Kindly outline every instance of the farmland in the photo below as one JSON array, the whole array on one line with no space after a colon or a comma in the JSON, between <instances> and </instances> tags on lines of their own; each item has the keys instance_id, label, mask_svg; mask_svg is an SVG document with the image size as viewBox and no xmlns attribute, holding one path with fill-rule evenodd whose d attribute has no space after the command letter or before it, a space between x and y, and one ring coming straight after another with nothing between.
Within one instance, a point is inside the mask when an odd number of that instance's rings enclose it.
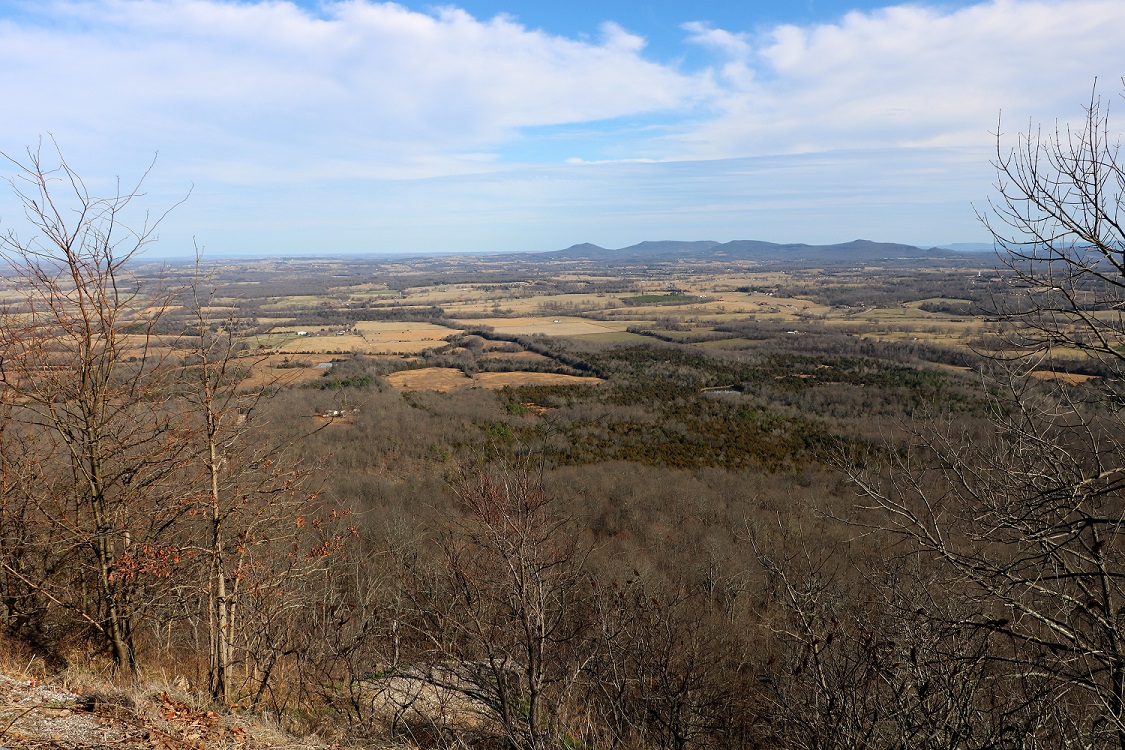
<instances>
[{"instance_id":1,"label":"farmland","mask_svg":"<svg viewBox=\"0 0 1125 750\"><path fill-rule=\"evenodd\" d=\"M474 731L500 738L498 714L479 687L506 690L527 630L507 620L525 569L553 586L549 614L566 637L543 648L558 676L547 698L570 718L593 706L602 724L574 723L585 747L610 746L640 726L650 741L621 747L666 747L654 709L680 701L700 747L772 747L764 720L798 721L809 701L790 703L792 692L822 690L800 667L820 632L792 630L807 586L831 586L821 621L847 623L844 659L884 658L865 645L888 633L902 645L885 671L896 679L918 667L909 654L918 638L871 582L914 572L871 528L872 507L857 505L856 484L909 458L938 429L950 430L955 446L984 444L1007 412L994 375L1017 351L1001 310L1021 299L1010 278L979 255L925 263L811 266L706 260L621 264L517 258L286 260L279 271L264 261L216 261L206 267L206 288L194 267L133 267L141 286L150 278L186 293L157 307L125 308L112 363L135 380L113 396L128 406L102 440L125 448L98 452L114 462L115 497L143 533L135 575L153 594L133 638L140 659L165 665L174 653L197 654L175 668L196 684L206 684L208 647L198 641L207 614L165 595L171 579L196 598L209 590L213 565L252 557L240 610L230 692L240 700L261 693L293 727L336 726L393 744L433 730L447 748ZM52 491L73 476L65 441L28 442L20 431L57 411L57 393L75 381L59 363L88 350L59 327L21 352L25 392L8 404L17 416L6 456L35 479L42 461L28 459L28 446L55 450L53 484L25 481L36 503L7 504L50 529ZM1038 360L1022 387L1079 401L1096 395L1113 375L1075 339L1047 365ZM62 556L41 575L81 605L87 589L72 585ZM84 627L71 610L46 599L41 609L67 633ZM180 537L213 541L207 554L176 557ZM437 684L449 693L441 707L418 699ZM35 550L46 558L59 554L53 536L42 535ZM215 541L229 524L238 524L226 550ZM156 501L131 504L140 482ZM47 645L62 660L69 639ZM153 526L151 508L171 514ZM892 597L916 588L887 586Z\"/></svg>"},{"instance_id":2,"label":"farmland","mask_svg":"<svg viewBox=\"0 0 1125 750\"><path fill-rule=\"evenodd\" d=\"M495 389L513 386L540 385L590 385L602 382L600 378L574 376L556 373L512 371L508 372L480 372L471 377L467 376L460 370L453 368L429 367L395 372L386 378L387 382L399 390L428 390L444 392L466 387L480 387Z\"/></svg>"},{"instance_id":3,"label":"farmland","mask_svg":"<svg viewBox=\"0 0 1125 750\"><path fill-rule=\"evenodd\" d=\"M217 320L232 314L250 315L258 326L249 347L270 354L260 366L271 367L277 354L311 367L333 358L377 357L385 370L447 368L453 356L464 380L491 387L505 378L475 376L475 371L500 372L513 384L516 372L584 376L551 354L527 345L537 339L566 342L578 347L634 345L663 340L717 353L753 350L771 338L834 334L862 341L925 345L968 350L997 333L997 326L984 312L987 299L1003 286L987 255L933 266L814 268L684 262L637 269L594 264L504 263L502 258L456 258L437 266L431 259L384 261L287 261L285 273L301 276L302 283L287 282L273 274L261 274L258 281L234 280L252 269L241 263L215 263L218 293L207 312ZM396 374L388 383L447 390L458 380L452 376ZM285 383L326 374L322 373L286 374Z\"/></svg>"}]
</instances>

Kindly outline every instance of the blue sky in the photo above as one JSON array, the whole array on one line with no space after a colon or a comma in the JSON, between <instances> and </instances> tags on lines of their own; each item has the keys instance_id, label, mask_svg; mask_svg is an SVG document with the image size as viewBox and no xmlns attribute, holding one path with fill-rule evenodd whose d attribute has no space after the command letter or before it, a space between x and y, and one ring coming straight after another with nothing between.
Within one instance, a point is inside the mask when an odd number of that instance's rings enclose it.
<instances>
[{"instance_id":1,"label":"blue sky","mask_svg":"<svg viewBox=\"0 0 1125 750\"><path fill-rule=\"evenodd\" d=\"M0 0L0 74L6 101L0 124L0 150L16 157L49 136L96 192L137 177L158 152L144 201L155 212L192 193L165 221L155 254L185 254L196 240L214 255L551 250L586 241L614 248L647 239L756 239L826 243L861 238L929 245L986 239L972 208L988 205L998 116L1003 112L1003 144L1031 122L1077 121L1095 78L1116 107L1125 65L1125 4L1117 0L1000 0L895 4L838 0L569 3L487 0L451 4L269 0ZM19 213L7 193L0 194L0 227L20 229Z\"/></svg>"},{"instance_id":2,"label":"blue sky","mask_svg":"<svg viewBox=\"0 0 1125 750\"><path fill-rule=\"evenodd\" d=\"M596 38L599 27L606 22L616 23L645 39L647 53L660 59L674 60L692 56L692 50L684 48L682 25L691 22L703 22L719 28L744 32L768 31L770 27L785 23L802 25L837 21L851 11L870 11L888 5L883 2L857 2L851 0L698 0L688 3L683 0L647 0L643 2L600 2L588 0L571 0L567 2L545 2L541 0L484 0L464 3L420 2L399 2L403 6L419 12L430 13L449 5L456 5L479 19L509 16L528 28L577 39ZM317 0L301 0L297 5L313 12L324 5ZM959 2L934 3L932 7L956 8L973 4L963 0Z\"/></svg>"}]
</instances>

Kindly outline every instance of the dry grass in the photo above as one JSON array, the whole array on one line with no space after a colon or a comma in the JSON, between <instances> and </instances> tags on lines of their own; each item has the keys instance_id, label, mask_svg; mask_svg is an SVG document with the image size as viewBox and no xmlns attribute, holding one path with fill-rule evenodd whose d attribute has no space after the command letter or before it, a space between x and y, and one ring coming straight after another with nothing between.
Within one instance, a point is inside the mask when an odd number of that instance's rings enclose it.
<instances>
[{"instance_id":1,"label":"dry grass","mask_svg":"<svg viewBox=\"0 0 1125 750\"><path fill-rule=\"evenodd\" d=\"M798 327L814 320L826 325L852 325L859 323L893 330L874 337L907 338L959 346L982 331L981 319L919 310L925 300L879 308L834 308L799 297L784 297L767 291L783 285L816 283L816 271L758 273L746 270L727 273L697 274L687 271L682 275L656 279L618 277L622 291L536 294L531 284L461 283L407 288L396 303L442 306L450 317L462 320L465 327L486 324L500 334L569 337L605 337L601 340L614 343L630 325L650 326L665 318L702 328L750 318ZM418 322L360 322L344 336L336 336L330 327L306 327L310 335L294 340L297 329L290 321L273 329L274 341L288 352L351 352L408 356L439 345L455 330ZM668 294L673 289L698 300L679 305L626 305L623 300L648 294ZM333 300L326 297L296 296L271 300L275 317L262 321L284 323L285 307ZM380 283L338 287L340 292L378 300L397 293ZM614 282L613 278L563 271L558 279ZM855 273L854 283L860 289L875 269ZM589 312L605 320L580 317ZM564 311L586 311L565 316ZM754 292L735 291L749 286ZM902 330L916 328L908 336Z\"/></svg>"},{"instance_id":2,"label":"dry grass","mask_svg":"<svg viewBox=\"0 0 1125 750\"><path fill-rule=\"evenodd\" d=\"M1042 380L1051 380L1061 382L1070 385L1075 385L1083 383L1098 376L1080 374L1059 372L1044 370L1031 372L1032 377Z\"/></svg>"},{"instance_id":3,"label":"dry grass","mask_svg":"<svg viewBox=\"0 0 1125 750\"><path fill-rule=\"evenodd\" d=\"M318 336L301 336L288 341L280 347L282 352L320 354L340 352L367 351L365 340L359 336L350 334L339 336L330 334Z\"/></svg>"},{"instance_id":4,"label":"dry grass","mask_svg":"<svg viewBox=\"0 0 1125 750\"><path fill-rule=\"evenodd\" d=\"M324 428L354 425L355 421L353 416L348 415L337 417L323 416L325 415L313 415L312 419L314 426L318 430Z\"/></svg>"},{"instance_id":5,"label":"dry grass","mask_svg":"<svg viewBox=\"0 0 1125 750\"><path fill-rule=\"evenodd\" d=\"M591 385L600 383L605 381L596 377L585 377L554 373L528 372L482 372L475 375L472 382L490 389L498 389L507 386L540 385Z\"/></svg>"},{"instance_id":6,"label":"dry grass","mask_svg":"<svg viewBox=\"0 0 1125 750\"><path fill-rule=\"evenodd\" d=\"M504 311L506 315L519 316L540 315L552 312L551 306L560 306L559 312L581 310L601 310L621 304L617 295L585 293L538 295L534 296L505 298L504 296L485 292L481 298L465 301L453 301L444 305L455 318L457 314L488 314L498 308Z\"/></svg>"},{"instance_id":7,"label":"dry grass","mask_svg":"<svg viewBox=\"0 0 1125 750\"><path fill-rule=\"evenodd\" d=\"M613 331L604 333L586 334L575 337L582 340L605 344L622 344L620 343L632 344L651 343L651 338L641 335L624 331Z\"/></svg>"},{"instance_id":8,"label":"dry grass","mask_svg":"<svg viewBox=\"0 0 1125 750\"><path fill-rule=\"evenodd\" d=\"M253 365L249 375L242 383L243 388L256 390L264 387L300 384L321 377L325 370L316 366L324 358L308 357L293 357L282 354L275 354L260 358L246 358Z\"/></svg>"},{"instance_id":9,"label":"dry grass","mask_svg":"<svg viewBox=\"0 0 1125 750\"><path fill-rule=\"evenodd\" d=\"M443 346L445 338L461 331L437 325L417 322L390 322L364 321L356 324L355 330L363 337L364 342L362 351L373 354L415 354L426 349Z\"/></svg>"},{"instance_id":10,"label":"dry grass","mask_svg":"<svg viewBox=\"0 0 1125 750\"><path fill-rule=\"evenodd\" d=\"M527 351L511 352L494 350L492 351L487 351L480 357L483 359L499 359L518 360L526 362L546 362L553 361L549 357L535 352Z\"/></svg>"},{"instance_id":11,"label":"dry grass","mask_svg":"<svg viewBox=\"0 0 1125 750\"><path fill-rule=\"evenodd\" d=\"M386 380L397 389L405 391L416 390L425 390L445 392L473 385L473 381L459 370L452 368L446 368L430 367L396 372L387 376Z\"/></svg>"},{"instance_id":12,"label":"dry grass","mask_svg":"<svg viewBox=\"0 0 1125 750\"><path fill-rule=\"evenodd\" d=\"M485 325L492 327L497 333L513 335L523 335L544 334L554 336L568 336L618 332L624 330L628 325L614 322L596 321L573 317L554 317L489 318L465 321L470 324Z\"/></svg>"},{"instance_id":13,"label":"dry grass","mask_svg":"<svg viewBox=\"0 0 1125 750\"><path fill-rule=\"evenodd\" d=\"M332 304L336 302L335 299L312 295L292 295L284 297L277 298L270 302L266 303L261 306L261 310L278 312L296 308L303 308L315 306L324 303Z\"/></svg>"},{"instance_id":14,"label":"dry grass","mask_svg":"<svg viewBox=\"0 0 1125 750\"><path fill-rule=\"evenodd\" d=\"M499 389L507 386L573 384L596 384L604 381L595 377L583 377L552 373L528 372L481 372L470 378L457 369L449 368L430 367L396 372L386 376L386 380L394 387L402 391L425 390L443 392L469 387L482 387L492 389Z\"/></svg>"},{"instance_id":15,"label":"dry grass","mask_svg":"<svg viewBox=\"0 0 1125 750\"><path fill-rule=\"evenodd\" d=\"M460 331L432 324L416 322L394 322L362 321L355 324L354 328L341 335L339 327L314 327L300 328L289 326L274 329L271 335L285 336L280 347L283 352L318 354L341 352L356 352L366 354L414 354L429 348L443 347L445 338ZM308 334L298 336L298 330Z\"/></svg>"},{"instance_id":16,"label":"dry grass","mask_svg":"<svg viewBox=\"0 0 1125 750\"><path fill-rule=\"evenodd\" d=\"M0 746L15 748L63 748L85 750L110 747L132 750L191 748L199 750L242 750L249 747L264 747L325 750L332 745L314 736L298 736L262 716L221 711L184 674L198 675L204 667L166 653L166 668L150 669L132 679L118 671L106 659L83 651L67 654L72 664L61 672L50 670L22 644L0 636Z\"/></svg>"}]
</instances>

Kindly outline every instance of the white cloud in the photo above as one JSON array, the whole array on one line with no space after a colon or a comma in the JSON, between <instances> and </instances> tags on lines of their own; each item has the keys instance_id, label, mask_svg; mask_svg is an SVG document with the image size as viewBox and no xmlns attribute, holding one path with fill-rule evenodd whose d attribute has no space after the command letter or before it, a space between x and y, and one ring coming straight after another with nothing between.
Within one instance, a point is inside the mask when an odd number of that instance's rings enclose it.
<instances>
[{"instance_id":1,"label":"white cloud","mask_svg":"<svg viewBox=\"0 0 1125 750\"><path fill-rule=\"evenodd\" d=\"M718 49L732 57L741 60L747 58L752 50L746 34L736 33L714 28L701 22L689 22L682 25L683 29L689 32L689 41Z\"/></svg>"},{"instance_id":2,"label":"white cloud","mask_svg":"<svg viewBox=\"0 0 1125 750\"><path fill-rule=\"evenodd\" d=\"M684 108L700 97L703 80L642 58L643 40L611 24L603 27L601 42L576 41L527 29L504 17L482 22L453 7L428 16L393 4L358 1L326 3L317 17L286 2L235 3L213 0L88 0L48 4L36 11L38 26L0 24L0 74L5 75L7 99L20 105L0 126L3 144L50 130L65 143L76 137L120 143L173 146L203 155L200 163L227 164L276 176L287 168L305 179L323 162L351 162L355 171L391 175L455 172L466 167L455 154L485 150L514 136L520 128L590 121Z\"/></svg>"},{"instance_id":3,"label":"white cloud","mask_svg":"<svg viewBox=\"0 0 1125 750\"><path fill-rule=\"evenodd\" d=\"M704 53L705 65L656 60L643 39L617 24L607 23L585 40L528 29L506 15L482 21L451 5L427 14L372 0L326 0L315 13L282 0L25 0L21 15L0 16L0 80L5 81L0 150L15 151L50 131L81 172L95 176L136 175L159 149L154 202L172 203L195 181L195 195L170 224L214 247L236 241L262 249L363 249L364 238L430 232L430 249L512 248L517 241L540 249L613 236L625 244L682 227L699 236L760 237L769 221L772 239L906 239L898 228L954 226L954 210L970 228L974 220L967 204L987 193L990 135L1003 108L1007 130L1080 113L1094 77L1100 75L1106 96L1115 96L1125 65L1125 3L1120 0L991 0L955 10L916 3L848 14L837 23L749 31L686 23L684 41ZM568 226L593 228L601 220L603 236L563 235ZM739 228L740 211L759 223ZM709 220L723 224L723 232L706 232ZM784 223L798 222L786 238Z\"/></svg>"},{"instance_id":4,"label":"white cloud","mask_svg":"<svg viewBox=\"0 0 1125 750\"><path fill-rule=\"evenodd\" d=\"M685 24L686 41L715 55L713 64L693 74L645 57L645 40L613 23L603 24L597 41L574 40L528 29L506 16L481 21L452 6L428 14L367 0L326 1L317 15L284 1L174 0L58 0L28 7L35 24L0 21L0 67L9 106L0 122L0 144L22 143L50 130L64 143L98 144L106 151L147 148L190 158L197 173L249 180L303 179L337 173L398 178L474 171L503 162L457 155L500 152L529 128L570 125L657 114L667 117L675 134L631 128L611 151L543 158L720 158L852 148L984 145L1000 110L1042 118L1076 111L1096 74L1115 81L1125 64L1119 29L1125 28L1125 3L1115 0L995 0L952 11L921 5L901 5L867 13L853 12L834 24L774 27L756 36L697 23Z\"/></svg>"},{"instance_id":5,"label":"white cloud","mask_svg":"<svg viewBox=\"0 0 1125 750\"><path fill-rule=\"evenodd\" d=\"M670 153L706 158L864 147L987 146L1001 110L1025 125L1028 117L1047 120L1078 114L1096 75L1109 82L1112 93L1125 66L1121 30L1125 28L1125 4L1117 0L994 0L952 11L924 5L900 5L866 13L851 12L839 22L805 27L782 25L762 34L749 57L736 45L726 43L727 52L746 60L754 75L726 76L717 116L686 131L670 147ZM724 46L720 32L697 25L688 28L691 40Z\"/></svg>"},{"instance_id":6,"label":"white cloud","mask_svg":"<svg viewBox=\"0 0 1125 750\"><path fill-rule=\"evenodd\" d=\"M724 86L735 91L745 90L752 85L754 74L749 62L751 57L752 49L746 34L735 33L715 28L700 22L688 22L681 27L689 33L687 41L710 49L726 60L720 63L717 73Z\"/></svg>"}]
</instances>

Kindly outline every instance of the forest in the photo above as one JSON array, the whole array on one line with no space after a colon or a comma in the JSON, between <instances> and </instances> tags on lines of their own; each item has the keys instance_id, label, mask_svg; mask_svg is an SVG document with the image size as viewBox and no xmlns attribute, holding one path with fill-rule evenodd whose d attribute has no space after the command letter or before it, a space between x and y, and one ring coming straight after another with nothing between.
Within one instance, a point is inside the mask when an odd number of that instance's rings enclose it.
<instances>
[{"instance_id":1,"label":"forest","mask_svg":"<svg viewBox=\"0 0 1125 750\"><path fill-rule=\"evenodd\" d=\"M802 268L655 263L650 267L460 258L441 260L258 262L155 263L142 257L160 221L136 220L140 189L97 197L57 154L28 152L15 185L32 227L0 238L5 273L0 289L0 641L7 659L39 664L44 674L97 673L116 685L145 685L159 674L181 699L220 713L268 716L285 730L362 748L1125 748L1125 460L1122 437L1125 282L1117 152L1102 139L1109 117L1092 106L1085 130L1068 139L1031 135L997 161L1001 190L989 223L998 255L929 265Z\"/></svg>"}]
</instances>

